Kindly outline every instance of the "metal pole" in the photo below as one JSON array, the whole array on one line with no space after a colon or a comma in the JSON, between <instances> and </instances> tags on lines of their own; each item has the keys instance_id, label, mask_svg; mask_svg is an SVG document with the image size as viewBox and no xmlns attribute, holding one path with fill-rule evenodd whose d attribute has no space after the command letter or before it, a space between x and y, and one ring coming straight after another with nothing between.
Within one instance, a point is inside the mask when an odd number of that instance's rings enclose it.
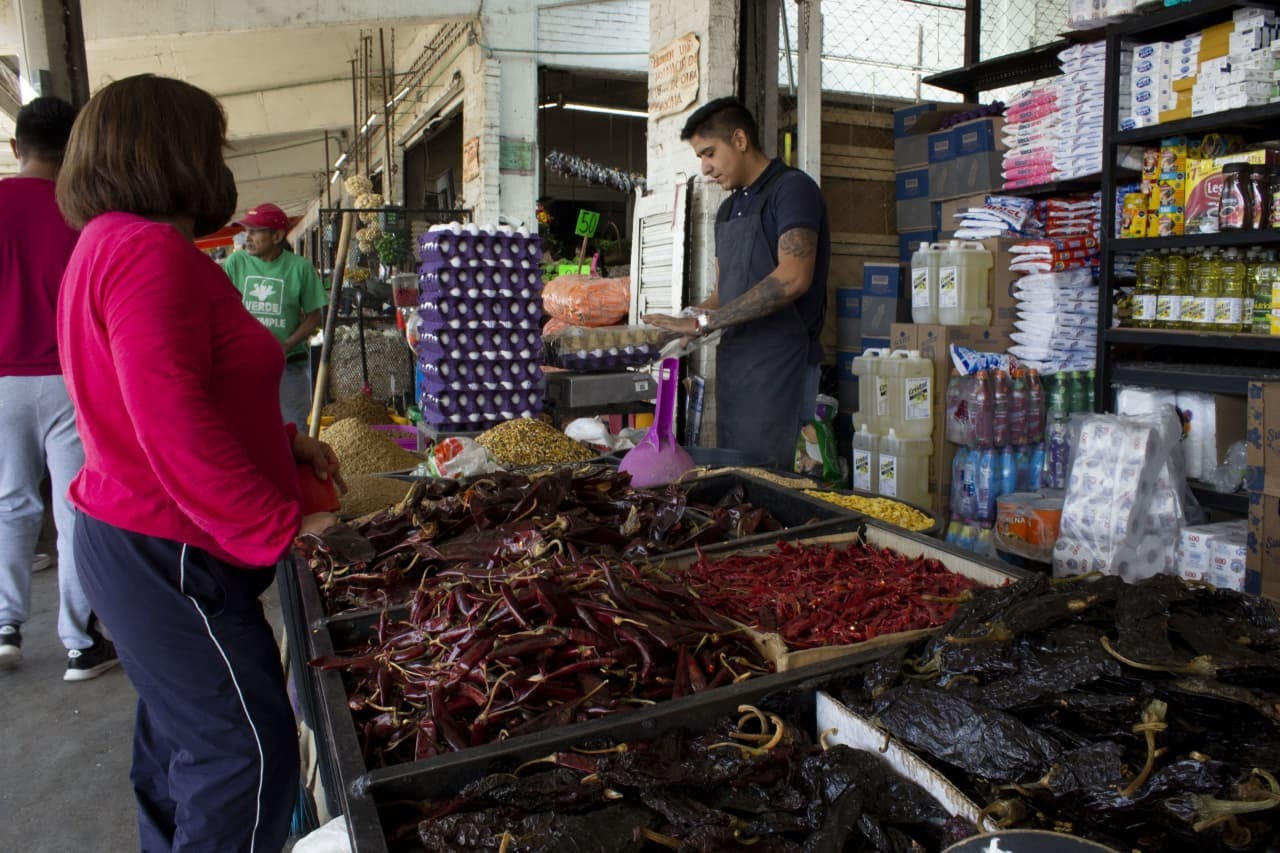
<instances>
[{"instance_id":1,"label":"metal pole","mask_svg":"<svg viewBox=\"0 0 1280 853\"><path fill-rule=\"evenodd\" d=\"M390 84L387 71L384 31L380 26L379 35L381 73L383 88L384 141L383 190L384 204L391 204L393 200L393 193L391 175L391 157Z\"/></svg>"},{"instance_id":2,"label":"metal pole","mask_svg":"<svg viewBox=\"0 0 1280 853\"><path fill-rule=\"evenodd\" d=\"M324 181L326 204L326 208L332 208L332 202L331 191L332 185L330 171L330 140L329 133L326 129L325 134L325 155Z\"/></svg>"},{"instance_id":3,"label":"metal pole","mask_svg":"<svg viewBox=\"0 0 1280 853\"><path fill-rule=\"evenodd\" d=\"M360 129L359 118L359 109L357 83L357 65L358 59L354 58L351 60L352 70L352 99L353 121L352 152L354 174L360 174L359 143L359 133Z\"/></svg>"},{"instance_id":4,"label":"metal pole","mask_svg":"<svg viewBox=\"0 0 1280 853\"><path fill-rule=\"evenodd\" d=\"M353 214L349 211L342 214L337 256L332 269L329 302L323 334L320 361L317 371L317 378L313 396L309 426L309 436L318 437L320 427L320 414L326 394L328 370L338 310L338 298L345 275L345 259L349 249L353 228Z\"/></svg>"}]
</instances>

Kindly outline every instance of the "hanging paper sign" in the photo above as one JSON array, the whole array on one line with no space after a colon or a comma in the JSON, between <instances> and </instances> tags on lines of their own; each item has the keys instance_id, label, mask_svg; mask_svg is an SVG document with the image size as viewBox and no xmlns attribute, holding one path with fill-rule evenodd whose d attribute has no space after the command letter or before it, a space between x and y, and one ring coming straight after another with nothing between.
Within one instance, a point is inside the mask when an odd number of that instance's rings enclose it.
<instances>
[{"instance_id":1,"label":"hanging paper sign","mask_svg":"<svg viewBox=\"0 0 1280 853\"><path fill-rule=\"evenodd\" d=\"M696 101L700 80L699 55L699 40L695 34L690 33L662 47L651 54L649 82L649 117L657 117L679 112Z\"/></svg>"}]
</instances>

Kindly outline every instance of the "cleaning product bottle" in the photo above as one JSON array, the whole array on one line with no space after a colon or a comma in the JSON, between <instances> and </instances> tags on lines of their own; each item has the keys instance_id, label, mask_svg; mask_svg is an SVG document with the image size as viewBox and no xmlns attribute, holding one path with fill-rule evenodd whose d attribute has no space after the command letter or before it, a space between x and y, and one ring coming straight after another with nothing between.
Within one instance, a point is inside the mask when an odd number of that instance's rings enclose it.
<instances>
[{"instance_id":1,"label":"cleaning product bottle","mask_svg":"<svg viewBox=\"0 0 1280 853\"><path fill-rule=\"evenodd\" d=\"M866 424L871 432L882 435L881 417L881 407L885 417L888 413L887 385L883 385L881 372L882 358L888 352L877 348L867 348L852 360L851 370L858 378L858 416L860 421Z\"/></svg>"},{"instance_id":2,"label":"cleaning product bottle","mask_svg":"<svg viewBox=\"0 0 1280 853\"><path fill-rule=\"evenodd\" d=\"M1133 304L1131 316L1131 325L1138 328L1154 328L1157 315L1157 306L1163 262L1161 257L1154 253L1147 253L1141 257L1136 267L1137 279L1133 295Z\"/></svg>"},{"instance_id":3,"label":"cleaning product bottle","mask_svg":"<svg viewBox=\"0 0 1280 853\"><path fill-rule=\"evenodd\" d=\"M1003 446L1010 443L1009 431L1010 409L1010 398L1008 376L1003 370L997 369L991 373L992 399L992 444L997 447Z\"/></svg>"},{"instance_id":4,"label":"cleaning product bottle","mask_svg":"<svg viewBox=\"0 0 1280 853\"><path fill-rule=\"evenodd\" d=\"M930 438L900 438L892 427L886 436L880 440L880 471L879 494L920 505L928 504L928 482L929 460L932 453L932 442Z\"/></svg>"},{"instance_id":5,"label":"cleaning product bottle","mask_svg":"<svg viewBox=\"0 0 1280 853\"><path fill-rule=\"evenodd\" d=\"M933 427L933 361L922 357L917 350L898 350L893 352L881 363L881 370L888 388L888 403L887 416L881 423L882 434L887 434L890 429L895 430L901 438L931 439Z\"/></svg>"},{"instance_id":6,"label":"cleaning product bottle","mask_svg":"<svg viewBox=\"0 0 1280 853\"><path fill-rule=\"evenodd\" d=\"M1010 443L1016 445L1026 444L1028 440L1028 396L1024 370L1015 367L1012 372L1012 381L1010 385L1009 422L1009 433Z\"/></svg>"},{"instance_id":7,"label":"cleaning product bottle","mask_svg":"<svg viewBox=\"0 0 1280 853\"><path fill-rule=\"evenodd\" d=\"M1045 417L1045 394L1038 370L1030 367L1027 371L1027 431L1028 441L1034 443L1043 440Z\"/></svg>"},{"instance_id":8,"label":"cleaning product bottle","mask_svg":"<svg viewBox=\"0 0 1280 853\"><path fill-rule=\"evenodd\" d=\"M969 401L970 416L974 424L974 444L978 447L991 447L993 443L993 426L992 419L993 411L990 380L986 371L979 371L974 380Z\"/></svg>"},{"instance_id":9,"label":"cleaning product bottle","mask_svg":"<svg viewBox=\"0 0 1280 853\"><path fill-rule=\"evenodd\" d=\"M990 288L991 273L994 261L992 254L979 242L952 240L947 245L946 250L939 263L938 306L938 322L944 325L989 325L991 319Z\"/></svg>"},{"instance_id":10,"label":"cleaning product bottle","mask_svg":"<svg viewBox=\"0 0 1280 853\"><path fill-rule=\"evenodd\" d=\"M917 323L932 324L937 323L938 283L940 260L946 249L946 244L941 243L927 244L922 243L911 258L911 290L912 322Z\"/></svg>"},{"instance_id":11,"label":"cleaning product bottle","mask_svg":"<svg viewBox=\"0 0 1280 853\"><path fill-rule=\"evenodd\" d=\"M1213 330L1220 332L1234 334L1242 331L1247 284L1247 271L1237 249L1233 247L1227 249L1224 257L1220 262L1220 288L1215 304Z\"/></svg>"},{"instance_id":12,"label":"cleaning product bottle","mask_svg":"<svg viewBox=\"0 0 1280 853\"><path fill-rule=\"evenodd\" d=\"M852 440L852 489L873 494L878 493L878 466L879 436L869 430L868 424L864 422L858 425Z\"/></svg>"}]
</instances>

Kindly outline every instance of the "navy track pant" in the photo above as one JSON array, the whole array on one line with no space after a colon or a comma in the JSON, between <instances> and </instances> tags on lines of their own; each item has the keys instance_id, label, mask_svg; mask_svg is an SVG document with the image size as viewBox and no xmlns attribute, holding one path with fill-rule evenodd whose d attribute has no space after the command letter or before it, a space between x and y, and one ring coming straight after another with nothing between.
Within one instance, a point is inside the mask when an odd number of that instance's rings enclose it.
<instances>
[{"instance_id":1,"label":"navy track pant","mask_svg":"<svg viewBox=\"0 0 1280 853\"><path fill-rule=\"evenodd\" d=\"M125 671L139 695L131 776L139 806L139 832L143 852L278 853L286 840L298 788L299 770L296 725L287 694L277 645L258 598L274 579L273 571L236 568L192 546L126 531L79 513L75 531L78 567L88 599L114 641Z\"/></svg>"}]
</instances>

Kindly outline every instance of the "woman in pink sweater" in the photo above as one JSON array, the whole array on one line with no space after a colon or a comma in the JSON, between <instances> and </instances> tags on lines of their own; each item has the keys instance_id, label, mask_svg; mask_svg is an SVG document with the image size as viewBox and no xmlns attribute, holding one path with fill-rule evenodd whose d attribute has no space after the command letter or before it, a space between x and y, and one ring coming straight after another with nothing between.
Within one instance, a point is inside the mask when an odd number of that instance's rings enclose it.
<instances>
[{"instance_id":1,"label":"woman in pink sweater","mask_svg":"<svg viewBox=\"0 0 1280 853\"><path fill-rule=\"evenodd\" d=\"M75 122L56 190L63 217L83 233L66 270L58 306L58 345L85 449L85 465L69 489L78 514L75 536L85 593L115 641L123 666L139 695L131 776L139 804L140 841L143 851L278 851L286 838L299 780L296 730L275 641L258 600L296 536L334 524L332 514L302 515L295 465L309 463L323 476L338 475L332 451L281 420L278 392L285 355L272 334L242 308L240 295L215 263L193 246L193 238L223 226L235 211L235 185L224 163L226 117L212 95L180 81L145 75L113 82L95 95Z\"/></svg>"}]
</instances>

